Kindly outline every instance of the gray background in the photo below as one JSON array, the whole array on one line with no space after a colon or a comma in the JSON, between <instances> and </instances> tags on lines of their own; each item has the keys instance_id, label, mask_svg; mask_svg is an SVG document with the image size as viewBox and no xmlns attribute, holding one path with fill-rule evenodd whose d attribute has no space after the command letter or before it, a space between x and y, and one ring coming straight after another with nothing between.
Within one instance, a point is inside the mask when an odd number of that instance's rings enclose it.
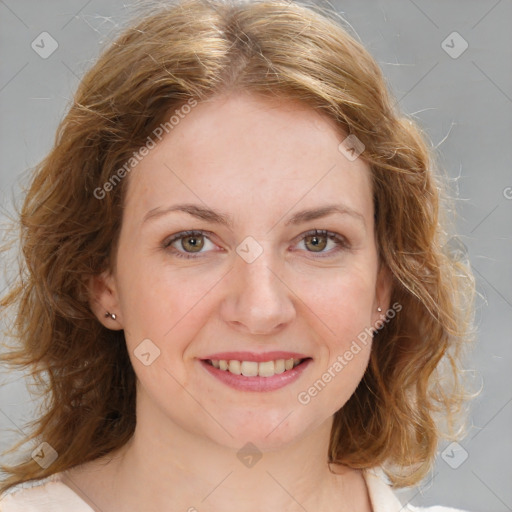
<instances>
[{"instance_id":1,"label":"gray background","mask_svg":"<svg viewBox=\"0 0 512 512\"><path fill-rule=\"evenodd\" d=\"M444 452L448 443L441 444L435 469L419 489L399 491L400 499L421 506L444 504L473 511L497 512L512 511L512 404L511 368L512 294L511 288L512 152L512 0L452 0L448 1L402 0L341 0L332 4L354 29L381 66L403 110L415 117L438 149L439 162L453 179L458 199L458 231L472 263L478 289L477 308L478 341L468 368L476 370L477 381L483 385L482 393L472 404L469 435L457 446ZM58 121L63 115L84 70L90 66L102 45L112 37L112 30L126 19L128 12L125 2L118 0L28 1L0 0L0 145L0 183L3 215L12 210L12 197L20 194L19 187L26 184L27 169L37 163L50 148ZM24 376L3 370L0 375L0 451L23 433L24 424L34 413L36 402L26 391ZM58 49L45 60L31 48L31 43L45 30L58 42ZM453 58L463 47L464 39L469 46L458 58ZM457 468L450 467L459 464L465 454L469 457ZM449 36L455 31L462 36Z\"/></svg>"}]
</instances>

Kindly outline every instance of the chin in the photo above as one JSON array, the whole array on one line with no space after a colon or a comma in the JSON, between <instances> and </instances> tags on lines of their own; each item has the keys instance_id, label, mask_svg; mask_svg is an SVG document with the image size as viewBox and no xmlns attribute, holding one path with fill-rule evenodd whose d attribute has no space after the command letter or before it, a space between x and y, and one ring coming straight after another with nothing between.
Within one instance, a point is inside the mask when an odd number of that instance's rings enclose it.
<instances>
[{"instance_id":1,"label":"chin","mask_svg":"<svg viewBox=\"0 0 512 512\"><path fill-rule=\"evenodd\" d=\"M261 451L275 451L294 443L306 435L305 423L299 419L298 411L291 410L273 410L266 412L261 411L257 412L251 411L246 414L235 413L236 417L228 417L218 418L220 423L228 430L231 436L227 434L222 436L221 444L238 450L249 442L253 444Z\"/></svg>"}]
</instances>

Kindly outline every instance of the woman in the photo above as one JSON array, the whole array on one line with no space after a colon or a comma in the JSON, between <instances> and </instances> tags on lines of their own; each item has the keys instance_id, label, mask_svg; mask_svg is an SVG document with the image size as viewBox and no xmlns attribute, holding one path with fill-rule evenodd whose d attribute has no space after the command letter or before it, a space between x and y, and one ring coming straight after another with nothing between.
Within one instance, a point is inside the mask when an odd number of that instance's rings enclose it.
<instances>
[{"instance_id":1,"label":"woman","mask_svg":"<svg viewBox=\"0 0 512 512\"><path fill-rule=\"evenodd\" d=\"M17 343L3 358L14 366L30 365L49 401L29 439L35 443L16 466L6 466L1 511L30 510L128 511L143 510L232 511L301 510L381 512L402 509L391 488L418 484L432 466L439 438L456 438L457 416L464 401L458 370L459 359L469 340L473 286L470 271L442 249L448 236L441 218L442 183L434 174L428 149L416 126L397 112L375 60L330 15L302 5L278 1L231 3L185 0L148 14L124 32L84 77L50 154L37 168L21 213L23 273L2 303L15 308Z\"/></svg>"}]
</instances>

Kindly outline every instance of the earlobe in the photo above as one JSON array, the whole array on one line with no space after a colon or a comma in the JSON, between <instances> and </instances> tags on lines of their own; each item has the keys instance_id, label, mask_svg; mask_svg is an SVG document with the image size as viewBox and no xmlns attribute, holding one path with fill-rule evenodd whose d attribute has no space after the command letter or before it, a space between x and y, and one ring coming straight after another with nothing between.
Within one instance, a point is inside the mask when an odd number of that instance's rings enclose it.
<instances>
[{"instance_id":1,"label":"earlobe","mask_svg":"<svg viewBox=\"0 0 512 512\"><path fill-rule=\"evenodd\" d=\"M89 302L91 309L101 324L110 329L115 330L119 330L123 328L121 321L120 310L115 279L108 270L100 274L89 276L87 284L89 295Z\"/></svg>"}]
</instances>

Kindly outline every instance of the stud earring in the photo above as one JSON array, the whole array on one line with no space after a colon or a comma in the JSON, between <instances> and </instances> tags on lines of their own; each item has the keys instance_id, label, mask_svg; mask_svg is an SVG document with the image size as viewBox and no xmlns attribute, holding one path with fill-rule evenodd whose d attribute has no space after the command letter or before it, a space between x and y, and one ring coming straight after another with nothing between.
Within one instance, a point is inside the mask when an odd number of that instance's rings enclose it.
<instances>
[{"instance_id":1,"label":"stud earring","mask_svg":"<svg viewBox=\"0 0 512 512\"><path fill-rule=\"evenodd\" d=\"M107 311L105 314L105 317L110 317L113 319L111 320L116 320L116 314L111 313Z\"/></svg>"},{"instance_id":2,"label":"stud earring","mask_svg":"<svg viewBox=\"0 0 512 512\"><path fill-rule=\"evenodd\" d=\"M382 312L382 308L380 307L378 307L377 310L378 312Z\"/></svg>"}]
</instances>

